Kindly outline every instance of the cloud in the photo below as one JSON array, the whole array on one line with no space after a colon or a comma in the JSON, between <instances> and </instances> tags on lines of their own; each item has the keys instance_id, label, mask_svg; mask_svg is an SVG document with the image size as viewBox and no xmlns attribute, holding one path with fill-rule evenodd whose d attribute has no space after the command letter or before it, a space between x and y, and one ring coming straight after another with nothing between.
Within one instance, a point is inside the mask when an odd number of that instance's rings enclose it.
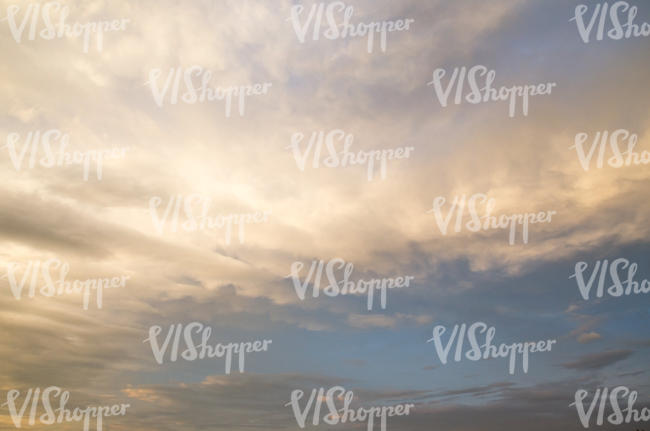
<instances>
[{"instance_id":1,"label":"cloud","mask_svg":"<svg viewBox=\"0 0 650 431\"><path fill-rule=\"evenodd\" d=\"M353 406L369 406L412 402L417 405L408 416L389 418L388 429L419 430L434 422L442 429L454 431L461 430L479 431L526 427L534 431L547 429L548 423L566 430L581 430L576 412L566 407L573 398L576 386L595 384L597 382L575 379L522 387L509 382L501 382L483 386L470 387L455 391L432 392L387 390L378 389L362 390L355 388L354 383L330 377L299 374L269 375L210 376L198 383L165 384L126 388L123 392L134 406L135 416L128 421L136 431L147 429L154 424L159 424L161 430L201 428L214 430L231 429L252 430L264 423L266 428L294 430L298 428L290 408L285 406L293 389L300 389L308 393L313 388L328 388L338 384L354 392ZM440 402L441 397L450 395L491 395L480 403ZM353 424L340 424L342 430L357 429ZM168 422L172 418L176 421L172 424Z\"/></svg>"},{"instance_id":2,"label":"cloud","mask_svg":"<svg viewBox=\"0 0 650 431\"><path fill-rule=\"evenodd\" d=\"M594 370L604 368L629 358L635 351L630 350L616 350L612 351L608 351L584 355L574 361L562 364L564 368L580 370Z\"/></svg>"},{"instance_id":3,"label":"cloud","mask_svg":"<svg viewBox=\"0 0 650 431\"><path fill-rule=\"evenodd\" d=\"M424 325L429 324L432 320L432 316L422 315L413 315L401 313L396 313L395 315L373 314L350 314L347 318L347 323L353 327L362 329L375 328L392 328L403 325Z\"/></svg>"},{"instance_id":4,"label":"cloud","mask_svg":"<svg viewBox=\"0 0 650 431\"><path fill-rule=\"evenodd\" d=\"M585 344L592 341L596 340L601 339L601 335L597 333L592 331L593 332L587 332L582 334L578 336L577 341L582 344Z\"/></svg>"},{"instance_id":5,"label":"cloud","mask_svg":"<svg viewBox=\"0 0 650 431\"><path fill-rule=\"evenodd\" d=\"M71 21L129 17L128 31L105 34L104 51L84 54L79 40L60 39L14 42L6 21L0 22L0 51L8 62L0 70L0 100L5 111L0 129L0 278L7 264L55 257L70 263L72 280L124 273L132 275L125 289L105 291L103 309L81 310L81 294L14 299L5 279L0 279L0 379L3 389L58 385L72 391L75 402L122 397L134 401L134 408L110 427L141 431L298 429L285 403L291 390L342 384L354 389L359 402L410 400L419 404L413 415L391 421L388 429L461 431L578 429L575 413L566 407L577 387L600 383L581 375L596 370L610 378L635 376L610 365L625 363L637 371L647 363L647 306L631 297L581 303L574 281L567 279L576 260L637 256L640 274L649 247L648 166L582 170L572 146L576 133L626 128L638 135L637 150L650 148L650 114L639 89L647 88L648 59L639 40L583 45L570 18L573 7L541 1L506 0L420 1L361 0L354 3L355 20L367 22L414 16L412 31L389 33L388 52L367 54L364 38L299 42L287 18L294 1L178 1L69 0ZM503 380L489 362L431 366L431 345L425 343L432 324L480 321L490 321L504 340L559 338L562 348L534 358L536 372ZM209 324L221 341L273 337L273 349L262 359L251 358L245 375L218 376L208 361L157 366L144 340L149 326L194 322ZM477 65L496 69L496 82L505 85L558 81L552 97L531 99L528 117L508 118L504 103L441 107L428 83L434 69ZM387 309L367 311L362 295L299 299L286 276L293 262L337 257L355 264L355 278L416 276L413 287L390 290ZM218 86L271 81L270 94L248 100L245 116L225 117L223 104L156 105L147 82L150 69L187 67L196 63L210 70ZM528 244L508 244L506 230L441 234L429 209L434 197L484 193L496 199L496 214L557 210L552 223L531 225ZM389 162L386 179L368 182L364 167L314 168L311 157L302 172L287 147L293 133L340 129L353 136L354 151L414 146L414 158ZM247 229L245 242L226 244L224 230L156 233L148 200L195 193L212 198L211 215L270 209L270 220ZM124 159L105 162L102 180L83 181L81 166L28 167L28 159L43 157L26 146L25 164L17 170L4 143L9 133L20 133L22 146L29 131L50 129L69 133L71 150L129 147ZM604 353L585 354L586 343L597 340ZM635 342L618 346L622 326ZM3 12L15 0L0 0Z\"/></svg>"},{"instance_id":6,"label":"cloud","mask_svg":"<svg viewBox=\"0 0 650 431\"><path fill-rule=\"evenodd\" d=\"M472 387L449 391L443 392L439 395L446 397L447 396L463 395L480 396L501 393L504 388L514 387L514 384L510 382L499 382L488 385Z\"/></svg>"},{"instance_id":7,"label":"cloud","mask_svg":"<svg viewBox=\"0 0 650 431\"><path fill-rule=\"evenodd\" d=\"M133 403L136 416L129 419L132 429L139 430L155 425L161 430L183 429L193 427L216 430L236 429L249 430L263 426L272 429L298 429L290 406L285 406L290 400L291 392L298 389L303 390L308 395L312 389L328 388L339 385L355 394L353 405L377 405L377 403L402 403L422 394L417 391L408 391L356 389L351 381L333 377L298 374L285 374L269 375L247 374L227 376L209 376L199 383L152 385L125 388L123 392ZM174 423L168 423L168 418L174 418Z\"/></svg>"}]
</instances>

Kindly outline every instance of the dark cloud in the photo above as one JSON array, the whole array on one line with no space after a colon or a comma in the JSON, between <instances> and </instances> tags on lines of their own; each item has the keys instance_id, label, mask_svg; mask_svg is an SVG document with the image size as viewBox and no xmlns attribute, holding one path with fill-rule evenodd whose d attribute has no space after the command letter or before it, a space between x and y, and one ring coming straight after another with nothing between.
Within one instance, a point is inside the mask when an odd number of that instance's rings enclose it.
<instances>
[{"instance_id":1,"label":"dark cloud","mask_svg":"<svg viewBox=\"0 0 650 431\"><path fill-rule=\"evenodd\" d=\"M582 356L574 361L562 364L562 366L568 369L583 370L594 370L603 368L624 360L630 357L635 352L631 350L615 350L613 351L601 352Z\"/></svg>"},{"instance_id":2,"label":"dark cloud","mask_svg":"<svg viewBox=\"0 0 650 431\"><path fill-rule=\"evenodd\" d=\"M493 394L502 392L506 388L514 387L514 383L508 382L498 382L489 385L483 386L472 387L455 390L448 391L441 393L441 396L467 395L476 396L480 396Z\"/></svg>"}]
</instances>

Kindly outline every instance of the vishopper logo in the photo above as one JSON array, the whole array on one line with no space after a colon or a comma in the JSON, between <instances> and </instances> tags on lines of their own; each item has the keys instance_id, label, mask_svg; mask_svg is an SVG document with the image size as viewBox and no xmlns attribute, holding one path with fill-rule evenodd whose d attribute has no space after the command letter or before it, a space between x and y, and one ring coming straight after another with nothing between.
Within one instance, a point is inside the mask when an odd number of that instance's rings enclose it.
<instances>
[{"instance_id":1,"label":"vishopper logo","mask_svg":"<svg viewBox=\"0 0 650 431\"><path fill-rule=\"evenodd\" d=\"M589 266L587 262L579 262L575 264L575 273L568 278L575 278L580 293L584 300L588 300L597 276L598 278L598 286L595 293L596 298L602 298L605 293L614 297L620 297L624 295L637 294L646 294L650 292L650 281L644 279L640 282L635 280L635 276L638 267L637 263L630 263L629 259L619 258L610 262L606 259L602 261L598 260L591 271L591 275L586 280L584 274ZM605 289L608 277L614 283ZM620 277L620 271L627 269L627 273ZM623 282L620 278L624 278Z\"/></svg>"},{"instance_id":2,"label":"vishopper logo","mask_svg":"<svg viewBox=\"0 0 650 431\"><path fill-rule=\"evenodd\" d=\"M380 296L380 304L382 309L386 309L387 301L387 293L388 289L408 287L414 276L365 280L361 279L355 282L350 280L355 266L340 258L335 258L326 263L322 260L312 261L309 271L304 281L300 282L300 272L304 266L303 262L295 261L291 266L291 274L286 277L291 277L296 293L301 300L305 300L306 294L309 284L312 284L312 297L319 297L324 269L329 284L322 289L325 296L334 297L341 295L360 295L367 294L367 310L369 311L373 309L375 290ZM343 272L341 281L337 279L336 270Z\"/></svg>"},{"instance_id":3,"label":"vishopper logo","mask_svg":"<svg viewBox=\"0 0 650 431\"><path fill-rule=\"evenodd\" d=\"M159 197L152 197L149 201L149 209L156 232L162 236L165 225L171 217L170 230L175 233L180 230L187 232L194 232L198 230L225 228L225 245L230 245L234 226L236 225L240 244L244 244L245 236L245 225L252 223L262 223L267 221L271 211L258 211L254 213L218 215L213 217L207 216L213 199L196 194L192 194L185 197L181 195L171 196L168 201L163 214L159 218L158 209L164 200ZM185 219L181 221L181 209Z\"/></svg>"},{"instance_id":4,"label":"vishopper logo","mask_svg":"<svg viewBox=\"0 0 650 431\"><path fill-rule=\"evenodd\" d=\"M497 229L509 229L509 244L514 246L518 224L522 226L522 237L524 245L528 243L528 236L529 224L542 223L550 223L552 218L556 211L543 211L536 213L523 213L508 215L503 214L498 217L492 214L497 202L494 198L488 199L486 194L480 193L471 195L468 200L466 195L455 196L452 204L445 217L441 211L446 202L446 198L441 196L437 197L433 200L433 208L426 213L433 212L437 224L442 235L446 235L455 211L456 217L454 228L455 233L460 233L467 208L469 218L464 227L471 232L478 232L482 230ZM479 216L479 208L484 208L484 215Z\"/></svg>"},{"instance_id":5,"label":"vishopper logo","mask_svg":"<svg viewBox=\"0 0 650 431\"><path fill-rule=\"evenodd\" d=\"M27 296L32 299L38 294L47 297L75 294L82 294L83 309L88 310L92 293L96 294L96 305L98 309L102 309L104 289L126 287L126 281L131 277L127 275L117 276L110 278L101 278L67 281L66 277L70 269L70 264L54 258L45 261L35 260L29 260L22 270L22 276L18 276L18 271L23 265L19 263L7 263L7 277L11 291L16 300L20 300L27 285L29 286ZM52 272L58 268L58 279ZM42 283L40 287L38 282Z\"/></svg>"},{"instance_id":6,"label":"vishopper logo","mask_svg":"<svg viewBox=\"0 0 650 431\"><path fill-rule=\"evenodd\" d=\"M447 107L451 93L455 89L453 102L458 105L464 102L475 104L491 102L509 102L509 118L515 117L518 101L521 100L521 111L524 116L528 116L529 98L534 96L549 95L557 84L553 82L531 85L520 85L493 87L496 76L496 72L482 65L477 65L472 67L455 67L446 86L441 83L448 72L443 68L434 69L431 81L426 84L434 87L435 93L442 107ZM470 90L466 91L466 80Z\"/></svg>"},{"instance_id":7,"label":"vishopper logo","mask_svg":"<svg viewBox=\"0 0 650 431\"><path fill-rule=\"evenodd\" d=\"M433 336L426 343L433 341L438 356L442 364L446 364L452 347L455 341L456 345L453 361L460 362L463 358L463 349L466 336L470 346L465 352L464 357L471 361L476 361L488 359L509 358L509 374L514 375L519 354L521 359L521 366L524 373L528 373L529 353L550 352L553 344L557 342L555 339L535 342L519 342L508 344L502 342L499 346L491 344L495 336L496 329L482 322L476 322L468 326L467 324L455 325L446 345L442 343L442 337L448 329L444 326L438 325L433 328ZM484 343L480 344L478 340L480 334L485 334Z\"/></svg>"},{"instance_id":8,"label":"vishopper logo","mask_svg":"<svg viewBox=\"0 0 650 431\"><path fill-rule=\"evenodd\" d=\"M28 389L24 399L18 410L16 400L21 396L20 391L15 389L8 391L7 400L2 406L8 406L11 418L16 428L21 428L24 416L31 401L28 424L30 428L38 422L43 425L61 424L65 422L83 422L83 431L89 431L92 417L96 422L96 431L102 431L104 417L117 416L124 416L131 404L116 404L108 406L91 406L84 408L75 407L71 410L66 408L70 395L69 391L62 391L61 387L51 386L42 390L38 388L32 388ZM39 418L37 415L37 409L40 397L45 412ZM59 399L59 407L54 409L51 402L52 397Z\"/></svg>"},{"instance_id":9,"label":"vishopper logo","mask_svg":"<svg viewBox=\"0 0 650 431\"><path fill-rule=\"evenodd\" d=\"M650 152L644 150L642 153L635 152L634 149L638 140L638 136L624 129L618 129L613 132L603 131L597 131L587 152L584 146L589 138L588 133L580 133L576 134L574 144L568 149L575 149L581 166L586 171L590 170L592 160L597 149L596 167L601 169L604 165L608 143L611 150L611 155L606 161L607 165L614 168L619 168L624 166L639 165L646 165L650 163ZM626 151L621 151L620 145L626 142L627 146Z\"/></svg>"},{"instance_id":10,"label":"vishopper logo","mask_svg":"<svg viewBox=\"0 0 650 431\"><path fill-rule=\"evenodd\" d=\"M387 175L387 161L392 160L408 159L415 147L398 147L394 149L387 149L352 152L351 148L354 138L352 134L346 134L342 129L335 129L328 132L323 131L311 132L310 139L302 151L301 145L305 137L303 133L297 132L292 135L290 145L286 149L292 150L297 166L301 171L305 170L310 154L312 154L312 168L318 168L322 166L329 168L347 167L357 165L362 166L366 164L367 180L372 181L375 176L375 170L378 169L380 178L384 180ZM339 152L337 145L344 147ZM324 149L329 156L323 156Z\"/></svg>"},{"instance_id":11,"label":"vishopper logo","mask_svg":"<svg viewBox=\"0 0 650 431\"><path fill-rule=\"evenodd\" d=\"M188 104L223 101L225 105L225 115L228 119L231 115L233 103L236 102L239 115L244 116L247 97L264 95L268 93L271 83L260 83L221 87L221 86L214 87L212 83L212 72L197 64L185 69L181 67L170 69L163 81L158 82L163 73L161 68L150 69L149 79L144 85L150 85L154 101L159 107L163 107L166 99L168 104L175 105L181 102ZM181 94L181 88L185 88L185 92Z\"/></svg>"},{"instance_id":12,"label":"vishopper logo","mask_svg":"<svg viewBox=\"0 0 650 431\"><path fill-rule=\"evenodd\" d=\"M605 410L608 400L613 412L606 417L606 421L613 425L619 425L626 423L646 422L650 420L650 409L644 407L639 411L633 407L638 398L638 392L630 390L627 386L617 386L609 392L609 388L598 388L589 404L587 409L585 409L585 401L589 394L587 390L581 389L577 390L575 394L575 401L568 406L570 407L575 406L580 421L584 428L589 428L594 411L598 404L598 414L596 418L596 425L600 426L604 424L605 418ZM622 409L618 399L627 397L627 407Z\"/></svg>"},{"instance_id":13,"label":"vishopper logo","mask_svg":"<svg viewBox=\"0 0 650 431\"><path fill-rule=\"evenodd\" d=\"M7 148L10 159L15 169L19 172L24 165L25 157L29 154L27 168L35 168L37 165L44 168L60 167L74 165L83 165L83 175L84 181L89 181L91 162L95 164L96 178L101 181L103 174L103 164L105 160L111 159L124 158L129 147L114 147L110 149L81 151L67 151L70 143L70 136L57 129L51 129L43 132L38 130L28 132L22 144L19 148L20 133L12 133L7 136L5 148ZM43 156L39 159L38 155L41 148ZM58 146L54 147L58 140Z\"/></svg>"},{"instance_id":14,"label":"vishopper logo","mask_svg":"<svg viewBox=\"0 0 650 431\"><path fill-rule=\"evenodd\" d=\"M601 41L606 37L613 40L629 39L633 37L646 37L650 36L650 24L645 22L640 25L634 23L638 12L637 6L631 6L627 1L618 1L613 3L610 8L607 2L595 4L590 16L588 13L591 6L584 4L576 5L574 17L569 21L575 21L579 35L585 44L590 42L593 35L594 29L596 29L596 40ZM586 16L589 22L584 21ZM609 31L605 32L608 27ZM608 22L609 26L605 26Z\"/></svg>"},{"instance_id":15,"label":"vishopper logo","mask_svg":"<svg viewBox=\"0 0 650 431\"><path fill-rule=\"evenodd\" d=\"M292 24L293 28L300 43L304 43L307 39L307 35L311 25L312 31L311 38L315 41L319 40L321 35L326 39L333 40L360 37L367 37L367 52L372 53L375 47L375 37L379 38L379 44L382 52L386 52L388 33L398 31L407 31L415 19L399 19L395 21L381 21L366 23L361 22L356 24L350 23L354 10L353 6L347 6L343 1L335 1L330 3L313 3L307 15L303 14L306 8L302 5L293 5L288 19ZM322 21L325 17L326 24Z\"/></svg>"},{"instance_id":16,"label":"vishopper logo","mask_svg":"<svg viewBox=\"0 0 650 431\"><path fill-rule=\"evenodd\" d=\"M312 424L319 425L321 419L320 412L324 401L329 412L322 417L323 422L328 425L334 425L367 421L367 431L373 431L376 417L380 425L380 430L385 431L387 427L387 418L394 416L406 416L410 414L410 409L414 408L415 404L400 404L389 406L381 406L365 408L361 407L354 409L350 407L354 397L353 391L347 391L341 386L335 386L325 391L325 388L313 389L305 407L301 410L300 401L305 395L304 391L297 389L291 392L291 401L284 406L291 406L298 427L304 428L311 408L314 406ZM337 400L339 405L343 403L341 407L337 407Z\"/></svg>"},{"instance_id":17,"label":"vishopper logo","mask_svg":"<svg viewBox=\"0 0 650 431\"><path fill-rule=\"evenodd\" d=\"M245 367L245 357L247 353L267 352L272 340L258 340L251 342L241 342L209 345L212 332L212 328L199 322L191 322L183 328L183 324L171 324L161 345L158 340L163 328L157 325L151 326L149 330L149 336L143 343L149 342L155 359L158 364L163 364L165 360L165 354L169 351L168 362L176 362L180 358L186 361L191 361L216 358L224 358L225 364L225 374L230 374L231 370L233 357L237 355L239 373L244 373ZM181 342L181 336L186 348L179 355L179 349ZM200 336L201 341L196 344L193 332Z\"/></svg>"},{"instance_id":18,"label":"vishopper logo","mask_svg":"<svg viewBox=\"0 0 650 431\"><path fill-rule=\"evenodd\" d=\"M16 42L21 43L29 22L29 28L27 36L28 40L33 41L38 37L44 40L50 40L64 38L77 38L83 36L83 52L88 53L92 36L95 36L97 52L101 52L103 48L104 33L109 32L125 31L127 23L131 20L126 18L82 23L78 22L70 23L66 22L70 13L69 7L59 2L47 2L45 3L32 3L17 5L11 5L7 7L7 17L2 20L7 20L12 36ZM42 19L42 26L38 25ZM22 13L22 17L18 16Z\"/></svg>"}]
</instances>

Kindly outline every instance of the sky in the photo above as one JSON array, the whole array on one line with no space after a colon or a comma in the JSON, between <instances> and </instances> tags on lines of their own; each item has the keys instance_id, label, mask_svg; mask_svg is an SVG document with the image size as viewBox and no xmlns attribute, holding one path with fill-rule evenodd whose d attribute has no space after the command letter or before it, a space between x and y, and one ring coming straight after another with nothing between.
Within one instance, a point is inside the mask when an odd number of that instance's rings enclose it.
<instances>
[{"instance_id":1,"label":"sky","mask_svg":"<svg viewBox=\"0 0 650 431\"><path fill-rule=\"evenodd\" d=\"M573 403L576 391L625 386L638 392L637 408L650 405L649 294L583 299L573 276L577 262L587 262L589 276L596 262L623 258L638 265L635 281L650 279L649 172L647 164L582 168L573 141L584 132L589 146L597 132L624 130L639 137L634 151L650 151L649 38L643 37L583 41L574 18L576 5L588 4L587 21L599 1L480 0L354 0L352 24L413 19L408 30L388 32L385 53L377 40L371 53L364 37L313 40L310 26L302 43L291 20L292 7L302 4L301 26L315 2L226 0L67 1L70 23L129 19L123 30L104 32L100 51L93 36L86 53L82 36L29 40L29 20L19 42L8 16L16 5L19 26L30 2L0 1L0 102L0 334L0 430L16 429L6 402L7 394L55 386L70 392L70 407L129 403L125 416L104 417L104 430L300 430L290 405L292 392L340 386L354 393L353 406L415 404L409 415L388 418L387 430L584 430ZM496 328L496 344L556 339L551 351L531 354L528 371L509 374L505 358L442 363L431 340L434 326L445 325L444 343L455 325L478 322ZM527 115L509 116L507 102L464 103L442 106L431 83L435 69L445 69L444 86L455 68L477 65L496 71L495 87L556 82L550 94L530 97ZM212 327L211 344L272 339L267 351L247 354L243 374L235 364L227 375L222 358L157 362L149 339L151 327L161 326L160 344L171 326L193 322ZM495 200L495 215L556 211L549 223L530 224L527 244L518 236L512 245L504 229L453 232L442 233L431 210L436 197L446 197L445 216L455 196L481 194ZM299 279L304 282L312 261L338 259L354 264L351 281L413 276L410 287L389 289L385 310L376 299L371 311L363 294L312 297L312 283L301 301L290 275L295 261L304 263ZM354 152L412 147L409 157L388 161L386 175L368 179L366 166L315 167L309 153L303 170L290 145L302 133L301 152L313 132L334 130L348 134ZM28 297L26 287L18 300L10 279L23 276L29 263L52 260L69 265L68 281L128 276L124 286L104 290L100 309L93 295L84 310L82 293ZM196 65L211 72L211 86L230 87L269 83L264 94L246 96L244 108L233 100L229 116L223 101L156 103L156 95L170 72ZM45 158L44 146L26 147L27 134L50 129L69 136L69 152L125 148L121 156L104 158L101 176L92 168L86 180L82 164L30 167L31 147ZM209 199L208 216L268 213L228 236L223 228L172 229L171 217L157 230L165 209L192 195ZM23 418L23 429L82 430L80 422L30 426ZM630 0L639 9L634 23L650 22L650 3ZM307 429L364 429L364 423L311 425ZM645 424L592 426L601 430L642 428Z\"/></svg>"}]
</instances>

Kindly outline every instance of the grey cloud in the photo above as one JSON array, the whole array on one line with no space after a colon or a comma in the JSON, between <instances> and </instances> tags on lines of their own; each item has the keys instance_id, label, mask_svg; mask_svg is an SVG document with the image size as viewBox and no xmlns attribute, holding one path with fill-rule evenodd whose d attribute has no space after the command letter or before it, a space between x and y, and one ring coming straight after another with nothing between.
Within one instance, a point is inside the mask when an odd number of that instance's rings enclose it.
<instances>
[{"instance_id":1,"label":"grey cloud","mask_svg":"<svg viewBox=\"0 0 650 431\"><path fill-rule=\"evenodd\" d=\"M597 353L584 355L574 361L562 364L562 366L569 369L584 370L595 370L603 368L624 360L630 357L635 352L631 350L615 350L613 351L599 352Z\"/></svg>"}]
</instances>

